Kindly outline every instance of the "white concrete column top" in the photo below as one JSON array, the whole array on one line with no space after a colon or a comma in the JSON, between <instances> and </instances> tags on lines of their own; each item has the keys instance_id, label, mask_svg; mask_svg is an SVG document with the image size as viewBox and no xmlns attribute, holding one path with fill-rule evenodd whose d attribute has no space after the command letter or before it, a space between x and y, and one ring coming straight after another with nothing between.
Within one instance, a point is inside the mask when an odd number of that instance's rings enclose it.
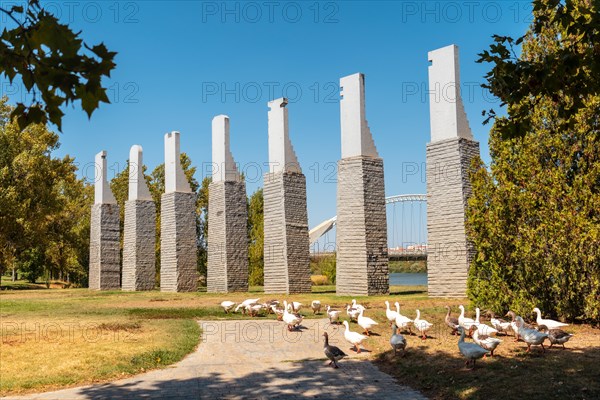
<instances>
[{"instance_id":1,"label":"white concrete column top","mask_svg":"<svg viewBox=\"0 0 600 400\"><path fill-rule=\"evenodd\" d=\"M273 173L278 172L296 172L301 173L302 171L292 144L289 137L288 114L287 105L289 101L285 98L280 98L267 103L270 109L268 113L268 132L269 154L269 172Z\"/></svg>"},{"instance_id":2,"label":"white concrete column top","mask_svg":"<svg viewBox=\"0 0 600 400\"><path fill-rule=\"evenodd\" d=\"M165 134L165 193L181 192L184 193L191 193L191 189L180 162L180 132L174 131L169 133Z\"/></svg>"},{"instance_id":3,"label":"white concrete column top","mask_svg":"<svg viewBox=\"0 0 600 400\"><path fill-rule=\"evenodd\" d=\"M340 79L340 88L342 97L340 102L341 124L341 148L342 158L361 156L379 157L366 117L365 96L365 81L364 74L357 73L352 75L344 77Z\"/></svg>"},{"instance_id":4,"label":"white concrete column top","mask_svg":"<svg viewBox=\"0 0 600 400\"><path fill-rule=\"evenodd\" d=\"M143 148L139 145L133 145L130 150L129 165L129 201L140 200L153 200L146 182L143 171Z\"/></svg>"},{"instance_id":5,"label":"white concrete column top","mask_svg":"<svg viewBox=\"0 0 600 400\"><path fill-rule=\"evenodd\" d=\"M107 151L100 151L95 157L95 204L117 204L116 200L110 188L107 177Z\"/></svg>"},{"instance_id":6,"label":"white concrete column top","mask_svg":"<svg viewBox=\"0 0 600 400\"><path fill-rule=\"evenodd\" d=\"M240 181L240 176L235 161L230 150L230 118L226 115L218 115L213 118L212 123L212 157L213 167L212 182L227 181Z\"/></svg>"},{"instance_id":7,"label":"white concrete column top","mask_svg":"<svg viewBox=\"0 0 600 400\"><path fill-rule=\"evenodd\" d=\"M430 122L431 126L431 142L439 141L459 137L473 140L473 135L469 125L460 91L459 56L459 51L457 45L450 45L428 53L428 60L432 63L429 67Z\"/></svg>"}]
</instances>

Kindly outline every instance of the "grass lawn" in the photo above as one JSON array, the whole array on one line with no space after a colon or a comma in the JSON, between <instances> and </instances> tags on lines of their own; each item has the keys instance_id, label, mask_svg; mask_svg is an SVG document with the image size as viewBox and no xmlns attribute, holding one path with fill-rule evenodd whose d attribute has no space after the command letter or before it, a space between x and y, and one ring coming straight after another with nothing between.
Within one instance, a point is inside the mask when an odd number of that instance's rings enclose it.
<instances>
[{"instance_id":1,"label":"grass lawn","mask_svg":"<svg viewBox=\"0 0 600 400\"><path fill-rule=\"evenodd\" d=\"M198 319L244 318L239 314L225 316L218 304L225 299L237 301L252 297L291 299L307 304L314 299L341 309L352 298L335 296L335 288L331 286L315 286L311 295L278 296L264 295L258 287L251 288L251 293L223 295L201 293L119 292L93 292L86 289L7 290L0 292L0 320L2 336L0 344L0 395L45 391L58 388L117 379L176 362L194 349L199 339ZM524 343L513 343L511 336L497 349L497 358L481 361L475 371L466 370L457 350L457 338L450 335L443 322L446 305L468 304L465 299L444 300L428 298L424 287L391 287L392 296L356 297L358 301L368 308L367 315L381 322L372 338L367 340L365 347L371 350L370 356L381 369L397 377L400 383L410 386L433 398L499 398L506 394L507 398L547 399L552 397L571 398L599 398L598 367L600 363L600 332L588 326L573 326L568 329L577 335L567 344L568 350L550 349L545 355L525 353ZM385 322L384 300L400 301L403 313L413 317L415 308L421 309L422 317L436 324L428 340L423 341L415 336L408 337L408 352L405 358L392 359L388 344L389 330ZM359 330L356 324L352 324L352 330ZM307 317L312 318L312 312L306 312Z\"/></svg>"}]
</instances>

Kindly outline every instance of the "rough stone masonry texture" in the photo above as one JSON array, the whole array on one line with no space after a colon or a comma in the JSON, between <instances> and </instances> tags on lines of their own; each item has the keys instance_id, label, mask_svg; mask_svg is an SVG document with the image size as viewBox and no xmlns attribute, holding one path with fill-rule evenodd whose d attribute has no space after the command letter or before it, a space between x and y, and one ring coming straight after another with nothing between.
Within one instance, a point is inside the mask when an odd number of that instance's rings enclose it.
<instances>
[{"instance_id":1,"label":"rough stone masonry texture","mask_svg":"<svg viewBox=\"0 0 600 400\"><path fill-rule=\"evenodd\" d=\"M265 293L311 293L309 250L308 223L306 199L306 179L302 173L294 172L278 172L265 174L264 179L264 287Z\"/></svg>"},{"instance_id":2,"label":"rough stone masonry texture","mask_svg":"<svg viewBox=\"0 0 600 400\"><path fill-rule=\"evenodd\" d=\"M337 263L337 295L364 295L385 294L389 292L389 280L386 214L383 159L364 156L355 156L341 159L338 164L337 221Z\"/></svg>"},{"instance_id":3,"label":"rough stone masonry texture","mask_svg":"<svg viewBox=\"0 0 600 400\"><path fill-rule=\"evenodd\" d=\"M248 291L248 247L246 190L244 181L219 181L210 183L209 190L209 199L208 254L207 277L207 292L221 292Z\"/></svg>"},{"instance_id":4,"label":"rough stone masonry texture","mask_svg":"<svg viewBox=\"0 0 600 400\"><path fill-rule=\"evenodd\" d=\"M156 233L156 211L154 202L147 200L134 200L125 202L124 242L123 245L123 257L122 290L129 291L141 291L154 289L156 273L155 265L156 261L155 251Z\"/></svg>"},{"instance_id":5,"label":"rough stone masonry texture","mask_svg":"<svg viewBox=\"0 0 600 400\"><path fill-rule=\"evenodd\" d=\"M172 192L161 195L161 260L160 281L161 291L168 292L191 292L197 290L197 261L195 209L196 195L192 193Z\"/></svg>"},{"instance_id":6,"label":"rough stone masonry texture","mask_svg":"<svg viewBox=\"0 0 600 400\"><path fill-rule=\"evenodd\" d=\"M121 281L120 278L120 216L118 204L93 204L91 215L90 250L89 284L89 288L96 290L110 290L119 289Z\"/></svg>"},{"instance_id":7,"label":"rough stone masonry texture","mask_svg":"<svg viewBox=\"0 0 600 400\"><path fill-rule=\"evenodd\" d=\"M463 297L466 293L466 285L470 263L474 256L475 251L472 245L467 239L465 228L465 213L468 198L471 194L471 186L468 174L472 158L479 155L479 142L459 137L430 143L427 146L427 218L428 240L428 295L438 297Z\"/></svg>"}]
</instances>

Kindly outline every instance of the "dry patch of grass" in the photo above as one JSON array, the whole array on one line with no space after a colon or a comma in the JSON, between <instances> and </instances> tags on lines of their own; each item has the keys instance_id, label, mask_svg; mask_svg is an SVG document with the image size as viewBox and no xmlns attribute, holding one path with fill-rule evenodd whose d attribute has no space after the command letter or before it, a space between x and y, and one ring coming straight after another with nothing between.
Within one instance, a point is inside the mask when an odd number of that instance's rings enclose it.
<instances>
[{"instance_id":1,"label":"dry patch of grass","mask_svg":"<svg viewBox=\"0 0 600 400\"><path fill-rule=\"evenodd\" d=\"M32 292L1 295L0 300L0 396L52 390L77 385L108 381L130 376L156 368L161 368L178 361L193 350L198 343L200 331L197 323L190 319L154 319L134 318L126 312L117 310L110 306L110 297L103 297L109 301L95 303L88 293L78 292L84 296L73 296L66 291Z\"/></svg>"}]
</instances>

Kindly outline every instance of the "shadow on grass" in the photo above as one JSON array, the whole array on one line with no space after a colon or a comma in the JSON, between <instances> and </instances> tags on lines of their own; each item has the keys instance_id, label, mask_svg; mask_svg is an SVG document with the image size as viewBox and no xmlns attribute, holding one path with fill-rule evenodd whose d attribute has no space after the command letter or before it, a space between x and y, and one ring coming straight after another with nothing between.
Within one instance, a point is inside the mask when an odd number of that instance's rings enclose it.
<instances>
[{"instance_id":1,"label":"shadow on grass","mask_svg":"<svg viewBox=\"0 0 600 400\"><path fill-rule=\"evenodd\" d=\"M460 355L458 348L450 354L446 351L430 352L426 343L417 343L412 340L413 346L408 346L405 357L394 357L391 350L377 356L375 363L381 370L395 377L400 384L406 384L434 399L485 399L508 398L513 399L546 400L551 398L572 399L583 399L600 398L600 382L598 378L598 365L600 365L600 347L589 347L585 351L569 349L556 348L548 349L544 355L539 347L532 350L531 354L525 353L526 345L513 349L508 353L477 361L475 370L465 368L465 359Z\"/></svg>"}]
</instances>

